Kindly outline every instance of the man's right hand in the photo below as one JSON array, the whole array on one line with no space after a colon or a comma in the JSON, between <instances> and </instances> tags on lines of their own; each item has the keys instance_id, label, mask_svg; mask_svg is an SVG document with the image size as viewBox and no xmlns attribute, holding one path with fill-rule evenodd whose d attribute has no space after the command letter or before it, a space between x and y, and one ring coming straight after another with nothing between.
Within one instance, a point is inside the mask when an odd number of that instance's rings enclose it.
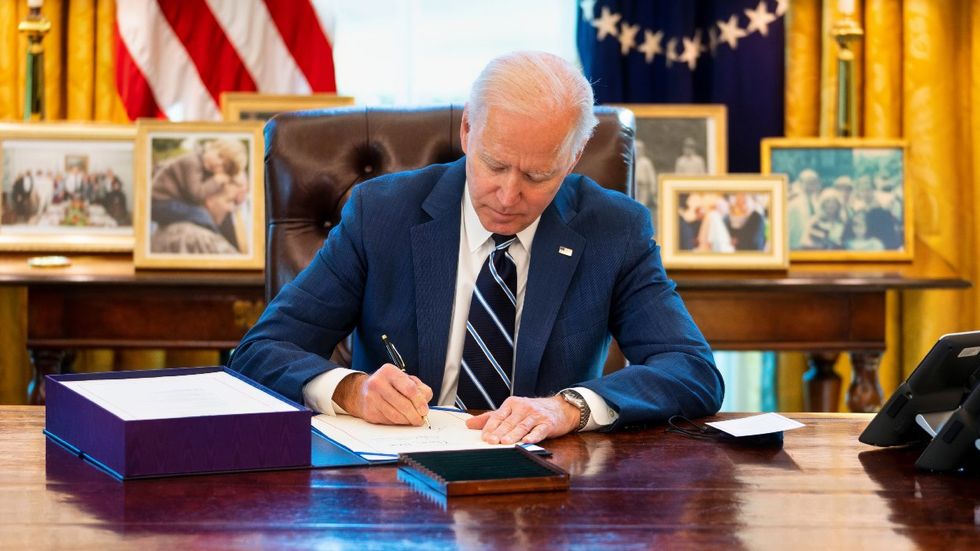
<instances>
[{"instance_id":1,"label":"man's right hand","mask_svg":"<svg viewBox=\"0 0 980 551\"><path fill-rule=\"evenodd\" d=\"M428 403L433 395L432 390L419 379L403 372L393 364L387 363L370 375L359 373L350 375L341 380L334 393L333 401L350 414L376 424L421 426L424 422L423 417L428 414Z\"/></svg>"}]
</instances>

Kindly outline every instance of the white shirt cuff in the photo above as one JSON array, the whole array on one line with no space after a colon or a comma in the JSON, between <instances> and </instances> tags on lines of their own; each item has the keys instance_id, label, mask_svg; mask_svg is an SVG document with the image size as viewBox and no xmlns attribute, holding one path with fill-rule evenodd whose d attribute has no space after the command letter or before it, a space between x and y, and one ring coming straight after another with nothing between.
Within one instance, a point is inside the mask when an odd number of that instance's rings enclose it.
<instances>
[{"instance_id":1,"label":"white shirt cuff","mask_svg":"<svg viewBox=\"0 0 980 551\"><path fill-rule=\"evenodd\" d=\"M618 412L609 407L606 401L598 394L590 389L582 387L573 387L571 390L578 392L585 400L590 409L590 417L582 432L589 431L593 431L613 424L618 418Z\"/></svg>"},{"instance_id":2,"label":"white shirt cuff","mask_svg":"<svg viewBox=\"0 0 980 551\"><path fill-rule=\"evenodd\" d=\"M318 375L305 384L302 389L305 405L315 411L332 416L349 414L337 404L332 399L337 387L343 379L350 375L362 372L340 367L337 367Z\"/></svg>"}]
</instances>

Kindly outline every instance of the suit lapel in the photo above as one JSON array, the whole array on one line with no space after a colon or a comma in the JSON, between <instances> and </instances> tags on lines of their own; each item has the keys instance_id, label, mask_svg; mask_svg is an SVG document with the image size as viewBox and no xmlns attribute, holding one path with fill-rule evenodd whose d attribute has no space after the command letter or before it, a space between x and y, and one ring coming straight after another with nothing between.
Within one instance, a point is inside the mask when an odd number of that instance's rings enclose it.
<instances>
[{"instance_id":1,"label":"suit lapel","mask_svg":"<svg viewBox=\"0 0 980 551\"><path fill-rule=\"evenodd\" d=\"M529 271L516 349L515 381L514 390L515 395L534 396L542 355L554 325L558 310L562 303L577 265L585 250L586 242L584 237L570 228L568 224L577 212L574 208L572 199L573 193L570 186L563 185L550 206L542 214L532 247Z\"/></svg>"},{"instance_id":2,"label":"suit lapel","mask_svg":"<svg viewBox=\"0 0 980 551\"><path fill-rule=\"evenodd\" d=\"M411 232L419 353L419 378L433 389L437 401L442 382L454 299L459 250L461 202L465 177L465 158L455 163L444 173L422 205L422 209L433 219L413 227Z\"/></svg>"}]
</instances>

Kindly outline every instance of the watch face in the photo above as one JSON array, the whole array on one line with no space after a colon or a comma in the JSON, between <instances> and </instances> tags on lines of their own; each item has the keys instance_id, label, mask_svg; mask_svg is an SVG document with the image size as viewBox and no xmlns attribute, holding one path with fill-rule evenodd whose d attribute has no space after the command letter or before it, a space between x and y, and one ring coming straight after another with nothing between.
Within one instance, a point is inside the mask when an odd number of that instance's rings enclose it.
<instances>
[{"instance_id":1,"label":"watch face","mask_svg":"<svg viewBox=\"0 0 980 551\"><path fill-rule=\"evenodd\" d=\"M576 430L582 430L587 424L591 414L590 410L586 401L580 394L572 390L563 390L560 394L567 401L579 409L580 413L580 421Z\"/></svg>"},{"instance_id":2,"label":"watch face","mask_svg":"<svg viewBox=\"0 0 980 551\"><path fill-rule=\"evenodd\" d=\"M578 407L582 406L585 400L578 394L573 391L565 390L561 394L564 399L569 402Z\"/></svg>"}]
</instances>

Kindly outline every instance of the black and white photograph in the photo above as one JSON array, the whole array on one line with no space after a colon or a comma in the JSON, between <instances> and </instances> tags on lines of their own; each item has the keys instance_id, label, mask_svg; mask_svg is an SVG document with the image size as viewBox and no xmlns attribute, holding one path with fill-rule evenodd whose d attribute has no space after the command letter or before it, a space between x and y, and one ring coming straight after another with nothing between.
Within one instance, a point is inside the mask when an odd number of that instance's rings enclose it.
<instances>
[{"instance_id":1,"label":"black and white photograph","mask_svg":"<svg viewBox=\"0 0 980 551\"><path fill-rule=\"evenodd\" d=\"M782 268L786 266L787 258L785 235L785 179L781 176L741 174L724 176L701 176L665 175L660 178L660 189L663 200L658 234L666 267L676 268L707 268L714 269L737 268Z\"/></svg>"},{"instance_id":2,"label":"black and white photograph","mask_svg":"<svg viewBox=\"0 0 980 551\"><path fill-rule=\"evenodd\" d=\"M0 248L11 250L64 251L123 251L132 249L133 234L132 217L134 204L133 145L134 132L130 127L118 126L51 125L40 128L12 124L0 126L0 155L2 162L0 233Z\"/></svg>"},{"instance_id":3,"label":"black and white photograph","mask_svg":"<svg viewBox=\"0 0 980 551\"><path fill-rule=\"evenodd\" d=\"M904 143L895 141L841 140L823 142L810 140L770 139L763 142L763 164L765 172L786 175L789 183L787 212L789 246L794 259L834 260L839 259L898 259L911 257L909 194L906 189Z\"/></svg>"},{"instance_id":4,"label":"black and white photograph","mask_svg":"<svg viewBox=\"0 0 980 551\"><path fill-rule=\"evenodd\" d=\"M140 157L140 195L136 253L137 264L161 267L246 267L261 262L264 215L262 207L262 168L258 152L262 146L262 136L256 133L261 126L254 123L212 123L184 124L140 121L137 141Z\"/></svg>"},{"instance_id":5,"label":"black and white photograph","mask_svg":"<svg viewBox=\"0 0 980 551\"><path fill-rule=\"evenodd\" d=\"M621 106L631 109L636 118L635 155L635 195L637 200L647 206L655 222L658 204L657 189L658 176L666 174L701 175L725 174L727 167L727 124L725 105L678 105L664 104L652 105L633 104Z\"/></svg>"}]
</instances>

